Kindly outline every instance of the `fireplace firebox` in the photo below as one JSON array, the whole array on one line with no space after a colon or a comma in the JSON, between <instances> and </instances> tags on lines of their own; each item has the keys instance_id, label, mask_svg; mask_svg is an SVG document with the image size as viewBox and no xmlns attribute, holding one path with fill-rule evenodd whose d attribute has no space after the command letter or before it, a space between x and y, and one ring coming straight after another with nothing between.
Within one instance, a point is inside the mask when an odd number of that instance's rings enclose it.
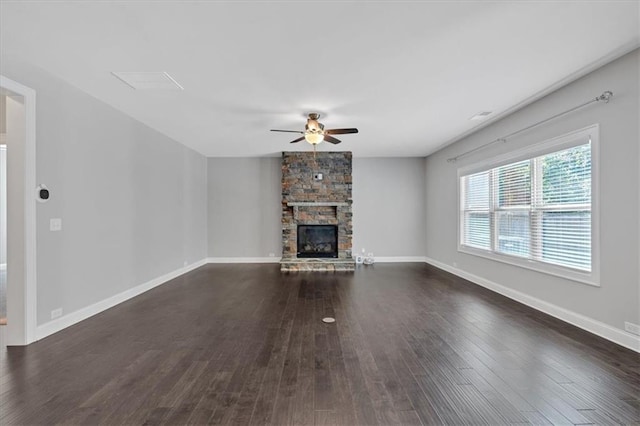
<instances>
[{"instance_id":1,"label":"fireplace firebox","mask_svg":"<svg viewBox=\"0 0 640 426\"><path fill-rule=\"evenodd\" d=\"M335 225L298 225L297 230L297 258L338 258L338 227Z\"/></svg>"}]
</instances>

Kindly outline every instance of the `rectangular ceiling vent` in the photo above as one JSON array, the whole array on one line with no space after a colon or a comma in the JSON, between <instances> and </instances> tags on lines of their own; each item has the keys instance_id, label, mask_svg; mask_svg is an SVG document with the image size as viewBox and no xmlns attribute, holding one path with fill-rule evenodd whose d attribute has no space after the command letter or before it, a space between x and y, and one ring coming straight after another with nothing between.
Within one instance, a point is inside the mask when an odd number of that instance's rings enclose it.
<instances>
[{"instance_id":1,"label":"rectangular ceiling vent","mask_svg":"<svg viewBox=\"0 0 640 426\"><path fill-rule=\"evenodd\" d=\"M481 112L480 112L471 117L470 120L479 120L484 118L488 116L493 112L489 111L483 111Z\"/></svg>"},{"instance_id":2,"label":"rectangular ceiling vent","mask_svg":"<svg viewBox=\"0 0 640 426\"><path fill-rule=\"evenodd\" d=\"M112 72L113 75L132 88L138 90L185 90L182 86L166 72Z\"/></svg>"}]
</instances>

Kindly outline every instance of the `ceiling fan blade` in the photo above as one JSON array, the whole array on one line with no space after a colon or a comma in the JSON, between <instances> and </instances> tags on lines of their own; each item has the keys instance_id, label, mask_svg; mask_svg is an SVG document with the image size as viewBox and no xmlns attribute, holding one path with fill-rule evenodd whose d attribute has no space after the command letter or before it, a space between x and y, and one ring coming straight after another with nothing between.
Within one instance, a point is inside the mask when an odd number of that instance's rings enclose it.
<instances>
[{"instance_id":1,"label":"ceiling fan blade","mask_svg":"<svg viewBox=\"0 0 640 426\"><path fill-rule=\"evenodd\" d=\"M275 132L282 132L295 133L304 134L304 132L302 131L284 130L271 129L270 131Z\"/></svg>"},{"instance_id":2,"label":"ceiling fan blade","mask_svg":"<svg viewBox=\"0 0 640 426\"><path fill-rule=\"evenodd\" d=\"M347 134L358 133L358 129L356 128L345 128L341 129L332 129L326 130L324 131L325 135L327 134L331 135L332 134Z\"/></svg>"},{"instance_id":3,"label":"ceiling fan blade","mask_svg":"<svg viewBox=\"0 0 640 426\"><path fill-rule=\"evenodd\" d=\"M325 133L324 137L324 141L334 144L338 144L342 142L341 141Z\"/></svg>"},{"instance_id":4,"label":"ceiling fan blade","mask_svg":"<svg viewBox=\"0 0 640 426\"><path fill-rule=\"evenodd\" d=\"M296 143L301 141L305 139L304 135L303 137L301 137L290 142L291 143Z\"/></svg>"}]
</instances>

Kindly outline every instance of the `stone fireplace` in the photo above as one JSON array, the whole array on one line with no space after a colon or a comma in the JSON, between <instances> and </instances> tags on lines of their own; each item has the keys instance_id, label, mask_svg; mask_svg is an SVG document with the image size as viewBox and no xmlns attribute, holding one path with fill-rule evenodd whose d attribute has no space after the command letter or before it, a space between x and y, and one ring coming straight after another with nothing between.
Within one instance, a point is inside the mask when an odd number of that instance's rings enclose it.
<instances>
[{"instance_id":1,"label":"stone fireplace","mask_svg":"<svg viewBox=\"0 0 640 426\"><path fill-rule=\"evenodd\" d=\"M281 271L352 271L356 268L352 255L352 152L319 152L315 153L311 152L283 152L282 159L282 234L283 256L281 262Z\"/></svg>"}]
</instances>

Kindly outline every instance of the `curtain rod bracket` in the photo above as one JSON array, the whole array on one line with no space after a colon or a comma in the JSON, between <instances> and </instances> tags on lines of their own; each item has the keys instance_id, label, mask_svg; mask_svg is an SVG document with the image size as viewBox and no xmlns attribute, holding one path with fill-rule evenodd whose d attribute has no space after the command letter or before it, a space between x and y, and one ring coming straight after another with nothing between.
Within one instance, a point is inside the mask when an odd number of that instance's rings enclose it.
<instances>
[{"instance_id":1,"label":"curtain rod bracket","mask_svg":"<svg viewBox=\"0 0 640 426\"><path fill-rule=\"evenodd\" d=\"M610 91L605 91L603 94L596 98L597 101L603 101L606 103L608 103L613 95L614 94Z\"/></svg>"}]
</instances>

